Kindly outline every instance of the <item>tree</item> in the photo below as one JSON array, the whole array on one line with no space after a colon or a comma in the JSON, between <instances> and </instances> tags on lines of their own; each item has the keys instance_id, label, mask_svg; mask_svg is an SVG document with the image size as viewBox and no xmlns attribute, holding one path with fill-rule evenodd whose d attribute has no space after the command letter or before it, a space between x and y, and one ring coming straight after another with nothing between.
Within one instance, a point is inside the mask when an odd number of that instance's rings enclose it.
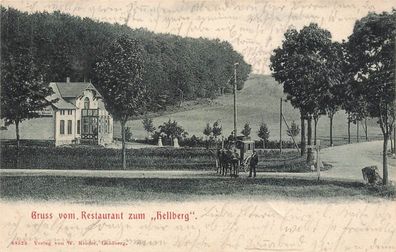
<instances>
[{"instance_id":1,"label":"tree","mask_svg":"<svg viewBox=\"0 0 396 252\"><path fill-rule=\"evenodd\" d=\"M270 134L270 132L267 126L268 125L263 122L262 122L259 129L258 134L258 136L261 140L262 138L263 144L263 148L265 148L266 144L268 141Z\"/></svg>"},{"instance_id":2,"label":"tree","mask_svg":"<svg viewBox=\"0 0 396 252\"><path fill-rule=\"evenodd\" d=\"M357 86L357 82L353 80L349 80L348 82L343 85L344 94L340 97L342 100L341 108L345 110L347 114L347 125L348 139L348 143L351 143L351 123L356 124L368 116L368 113L366 108L367 104L363 97L359 92Z\"/></svg>"},{"instance_id":3,"label":"tree","mask_svg":"<svg viewBox=\"0 0 396 252\"><path fill-rule=\"evenodd\" d=\"M348 50L350 54L351 70L357 85L355 87L366 103L366 108L370 117L378 118L378 123L381 129L383 136L383 185L388 184L388 176L387 151L388 143L395 119L394 115L395 97L395 53L394 48L396 48L396 11L394 8L390 13L384 12L380 14L371 13L356 22L354 28L352 35L349 36L348 46Z\"/></svg>"},{"instance_id":4,"label":"tree","mask_svg":"<svg viewBox=\"0 0 396 252\"><path fill-rule=\"evenodd\" d=\"M205 128L204 127L203 133L208 139L212 133L212 129L209 123L208 122Z\"/></svg>"},{"instance_id":5,"label":"tree","mask_svg":"<svg viewBox=\"0 0 396 252\"><path fill-rule=\"evenodd\" d=\"M182 128L184 127L179 126L177 122L175 121L172 122L170 118L168 121L159 126L159 134L163 134L168 139L172 142L173 139L176 138L180 139L183 137L187 137L185 136L189 134Z\"/></svg>"},{"instance_id":6,"label":"tree","mask_svg":"<svg viewBox=\"0 0 396 252\"><path fill-rule=\"evenodd\" d=\"M147 90L151 99L150 109L166 110L166 106L185 100L190 100L200 97L213 98L221 94L228 86L227 81L233 74L232 64L237 61L241 64L238 68L238 89L241 89L251 70L251 66L246 63L241 54L234 50L230 43L214 39L199 38L195 39L167 34L157 34L143 28L133 29L128 26L95 21L89 18L78 17L56 11L52 13L42 12L28 13L0 6L1 10L1 48L8 51L6 45L15 42L14 37L21 33L25 44L33 43L37 50L35 57L35 63L37 67L45 72L46 80L55 81L64 81L68 76L77 81L96 79L94 66L100 55L107 49L107 45L122 35L139 40L144 47L144 69L143 78L147 86ZM18 28L14 24L19 24Z\"/></svg>"},{"instance_id":7,"label":"tree","mask_svg":"<svg viewBox=\"0 0 396 252\"><path fill-rule=\"evenodd\" d=\"M219 122L220 121L217 121L213 123L212 129L212 133L215 139L217 140L217 137L221 136L222 132L222 127Z\"/></svg>"},{"instance_id":8,"label":"tree","mask_svg":"<svg viewBox=\"0 0 396 252\"><path fill-rule=\"evenodd\" d=\"M23 14L13 9L8 10L0 5L1 15L1 43L0 41L1 51L1 118L4 119L6 125L15 124L16 132L17 148L19 149L20 142L19 125L23 120L34 118L38 116L37 112L54 102L56 102L45 99L54 92L48 85L45 74L37 63L37 44L31 38L36 36L33 28L27 14Z\"/></svg>"},{"instance_id":9,"label":"tree","mask_svg":"<svg viewBox=\"0 0 396 252\"><path fill-rule=\"evenodd\" d=\"M312 117L314 121L314 145L316 145L317 141L317 125L320 118L320 116L325 115L326 113L323 108L320 108L320 107L316 109L315 110L312 116Z\"/></svg>"},{"instance_id":10,"label":"tree","mask_svg":"<svg viewBox=\"0 0 396 252\"><path fill-rule=\"evenodd\" d=\"M319 97L320 101L319 103L321 110L325 112L330 120L330 125L329 123L330 130L329 134L330 138L330 146L333 146L333 120L334 116L338 110L340 110L342 103L342 96L343 98L342 90L343 90L342 86L345 80L345 74L344 70L345 62L345 45L337 42L333 42L331 46L327 64L328 66L328 72L327 79ZM315 145L316 143L316 132L315 133ZM314 130L316 131L316 125Z\"/></svg>"},{"instance_id":11,"label":"tree","mask_svg":"<svg viewBox=\"0 0 396 252\"><path fill-rule=\"evenodd\" d=\"M274 50L270 59L271 63L270 68L272 71L272 75L279 83L283 85L283 90L287 95L287 99L291 102L292 106L300 110L301 118L301 155L305 155L305 125L304 120L308 120L308 144L311 145L312 131L312 118L316 111L320 108L319 99L323 85L328 85L332 71L331 64L329 64L332 52L331 47L332 47L331 36L330 32L321 28L316 24L311 23L309 26L305 26L299 31L293 28L287 30L284 34L285 38L281 46ZM307 161L311 162L313 158L312 150L308 149Z\"/></svg>"},{"instance_id":12,"label":"tree","mask_svg":"<svg viewBox=\"0 0 396 252\"><path fill-rule=\"evenodd\" d=\"M153 125L153 121L152 118L148 117L146 113L142 121L143 126L148 135L152 134L156 129Z\"/></svg>"},{"instance_id":13,"label":"tree","mask_svg":"<svg viewBox=\"0 0 396 252\"><path fill-rule=\"evenodd\" d=\"M19 149L20 143L19 124L24 120L34 118L39 116L38 112L56 100L47 100L46 97L50 96L53 92L52 90L44 80L42 75L35 64L32 49L19 44L19 47L12 48L16 50L11 54L10 51L6 52L2 49L1 72L1 118L5 120L5 125L15 124L16 130L17 149Z\"/></svg>"},{"instance_id":14,"label":"tree","mask_svg":"<svg viewBox=\"0 0 396 252\"><path fill-rule=\"evenodd\" d=\"M251 128L249 123L245 123L243 130L242 129L241 134L245 136L245 137L249 137L251 133Z\"/></svg>"},{"instance_id":15,"label":"tree","mask_svg":"<svg viewBox=\"0 0 396 252\"><path fill-rule=\"evenodd\" d=\"M131 128L129 127L125 127L125 141L130 142L132 141L132 135Z\"/></svg>"},{"instance_id":16,"label":"tree","mask_svg":"<svg viewBox=\"0 0 396 252\"><path fill-rule=\"evenodd\" d=\"M209 123L208 122L204 130L203 129L203 133L206 137L206 148L209 148L209 143L211 139L212 129Z\"/></svg>"},{"instance_id":17,"label":"tree","mask_svg":"<svg viewBox=\"0 0 396 252\"><path fill-rule=\"evenodd\" d=\"M300 131L300 130L299 126L294 122L296 121L293 121L290 126L290 127L287 131L287 135L293 138L299 135Z\"/></svg>"},{"instance_id":18,"label":"tree","mask_svg":"<svg viewBox=\"0 0 396 252\"><path fill-rule=\"evenodd\" d=\"M126 36L121 36L109 45L107 49L100 58L95 67L96 79L97 87L104 97L104 102L107 110L111 113L115 120L119 120L121 124L122 142L122 158L123 168L126 168L125 130L126 121L135 116L142 114L145 112L147 102L146 89L142 79L143 73L143 57L142 59L143 50L138 42Z\"/></svg>"},{"instance_id":19,"label":"tree","mask_svg":"<svg viewBox=\"0 0 396 252\"><path fill-rule=\"evenodd\" d=\"M350 43L343 42L343 63L341 68L343 76L343 80L339 90L339 97L341 101L341 108L345 110L347 115L347 121L348 143L351 143L351 123L357 124L357 122L367 118L368 114L367 109L367 103L364 98L359 89L360 84L355 79L355 72L353 64L354 60L348 48Z\"/></svg>"}]
</instances>

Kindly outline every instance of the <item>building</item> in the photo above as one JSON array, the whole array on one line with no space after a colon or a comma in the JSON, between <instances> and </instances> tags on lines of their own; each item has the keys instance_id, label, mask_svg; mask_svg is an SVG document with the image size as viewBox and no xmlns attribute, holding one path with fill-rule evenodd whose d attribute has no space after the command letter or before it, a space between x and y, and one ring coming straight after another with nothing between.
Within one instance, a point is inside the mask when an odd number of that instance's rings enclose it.
<instances>
[{"instance_id":1,"label":"building","mask_svg":"<svg viewBox=\"0 0 396 252\"><path fill-rule=\"evenodd\" d=\"M106 111L101 95L91 82L70 82L69 77L66 82L53 82L49 84L55 93L46 99L51 100L58 99L53 104L39 111L40 117L28 120L24 120L20 125L20 134L22 139L53 141L56 146L67 144L92 144L105 145L113 142L113 117ZM1 130L1 139L15 139L15 125L10 125Z\"/></svg>"},{"instance_id":2,"label":"building","mask_svg":"<svg viewBox=\"0 0 396 252\"><path fill-rule=\"evenodd\" d=\"M101 95L91 82L70 82L68 77L66 82L54 82L50 83L50 87L54 90L54 94L47 99L53 100L58 99L54 104L43 111L43 114L52 114L54 131L53 132L56 146L66 144L79 143L104 145L113 142L113 120L111 116L105 108Z\"/></svg>"}]
</instances>

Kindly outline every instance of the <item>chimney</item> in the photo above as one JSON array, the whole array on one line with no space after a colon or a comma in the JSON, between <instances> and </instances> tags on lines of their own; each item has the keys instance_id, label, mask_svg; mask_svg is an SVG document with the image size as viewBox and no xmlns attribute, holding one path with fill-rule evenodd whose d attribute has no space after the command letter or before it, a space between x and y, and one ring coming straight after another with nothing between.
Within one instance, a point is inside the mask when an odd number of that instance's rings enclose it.
<instances>
[{"instance_id":1,"label":"chimney","mask_svg":"<svg viewBox=\"0 0 396 252\"><path fill-rule=\"evenodd\" d=\"M70 83L70 77L67 77L66 80L67 83Z\"/></svg>"}]
</instances>

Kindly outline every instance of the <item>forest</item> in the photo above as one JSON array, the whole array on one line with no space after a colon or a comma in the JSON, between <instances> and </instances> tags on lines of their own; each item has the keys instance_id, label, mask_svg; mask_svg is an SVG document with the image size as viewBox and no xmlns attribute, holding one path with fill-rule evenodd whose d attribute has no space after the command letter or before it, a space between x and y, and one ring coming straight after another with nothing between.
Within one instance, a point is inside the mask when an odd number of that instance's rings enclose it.
<instances>
[{"instance_id":1,"label":"forest","mask_svg":"<svg viewBox=\"0 0 396 252\"><path fill-rule=\"evenodd\" d=\"M45 82L64 82L68 76L73 82L95 80L94 66L102 54L112 42L121 36L126 36L137 41L143 49L143 80L152 102L150 109L154 111L165 109L167 105L176 104L183 100L192 100L198 98L214 98L228 92L232 92L232 86L234 82L234 63L238 61L237 74L237 89L241 89L251 70L251 66L245 62L242 55L234 50L230 42L200 38L190 38L167 34L158 34L143 28L133 29L125 25L100 22L87 18L82 18L62 13L57 11L52 13L43 12L29 13L19 11L15 9L1 7L1 50L2 64L10 65L22 57L34 64L34 71L38 71Z\"/></svg>"}]
</instances>

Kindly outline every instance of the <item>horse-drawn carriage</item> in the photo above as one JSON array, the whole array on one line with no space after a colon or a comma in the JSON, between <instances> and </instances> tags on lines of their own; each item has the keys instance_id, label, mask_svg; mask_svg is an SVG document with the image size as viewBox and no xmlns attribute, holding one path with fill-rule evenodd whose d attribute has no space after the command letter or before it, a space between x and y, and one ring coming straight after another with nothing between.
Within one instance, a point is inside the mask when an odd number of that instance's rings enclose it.
<instances>
[{"instance_id":1,"label":"horse-drawn carriage","mask_svg":"<svg viewBox=\"0 0 396 252\"><path fill-rule=\"evenodd\" d=\"M237 137L237 141L229 141L225 146L225 148L219 149L217 152L218 166L217 172L223 175L227 175L227 171L230 170L230 176L238 176L239 171L242 170L246 172L249 168L250 159L253 154L254 148L254 141L250 140L250 138L242 137Z\"/></svg>"}]
</instances>

